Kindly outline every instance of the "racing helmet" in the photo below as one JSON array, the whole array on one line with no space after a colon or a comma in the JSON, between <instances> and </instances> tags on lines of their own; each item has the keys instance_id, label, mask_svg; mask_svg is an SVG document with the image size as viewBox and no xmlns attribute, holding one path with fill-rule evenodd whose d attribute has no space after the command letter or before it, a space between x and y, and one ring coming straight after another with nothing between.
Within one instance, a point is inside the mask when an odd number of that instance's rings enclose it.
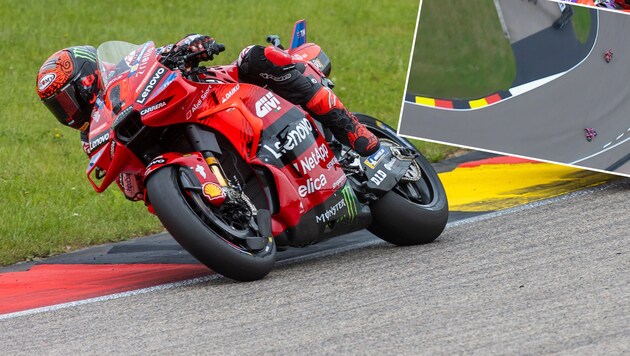
<instances>
[{"instance_id":1,"label":"racing helmet","mask_svg":"<svg viewBox=\"0 0 630 356\"><path fill-rule=\"evenodd\" d=\"M96 49L91 46L76 46L60 50L47 59L39 70L37 78L37 92L44 105L50 110L60 123L78 130L85 131L89 125L91 113L95 102L99 84L96 60Z\"/></svg>"}]
</instances>

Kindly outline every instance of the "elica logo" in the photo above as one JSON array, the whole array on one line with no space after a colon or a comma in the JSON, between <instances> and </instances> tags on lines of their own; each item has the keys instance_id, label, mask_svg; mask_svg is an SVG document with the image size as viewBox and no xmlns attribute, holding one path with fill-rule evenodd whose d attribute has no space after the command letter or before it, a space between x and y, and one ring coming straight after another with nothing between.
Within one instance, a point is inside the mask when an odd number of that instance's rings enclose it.
<instances>
[{"instance_id":1,"label":"elica logo","mask_svg":"<svg viewBox=\"0 0 630 356\"><path fill-rule=\"evenodd\" d=\"M273 95L274 94L270 92L257 101L255 105L256 113L259 118L263 118L273 110L277 111L281 109L280 105L280 101Z\"/></svg>"},{"instance_id":2,"label":"elica logo","mask_svg":"<svg viewBox=\"0 0 630 356\"><path fill-rule=\"evenodd\" d=\"M330 219L336 215L342 208L346 207L346 203L344 199L342 199L336 204L330 208L328 209L323 213L317 216L316 217L316 223L324 223L330 221Z\"/></svg>"},{"instance_id":3,"label":"elica logo","mask_svg":"<svg viewBox=\"0 0 630 356\"><path fill-rule=\"evenodd\" d=\"M39 90L42 91L44 90L52 84L56 78L56 74L52 73L49 73L42 77L39 82L38 87Z\"/></svg>"},{"instance_id":4,"label":"elica logo","mask_svg":"<svg viewBox=\"0 0 630 356\"><path fill-rule=\"evenodd\" d=\"M238 84L230 90L224 97L221 102L222 103L224 103L232 97L239 89L239 84Z\"/></svg>"},{"instance_id":5,"label":"elica logo","mask_svg":"<svg viewBox=\"0 0 630 356\"><path fill-rule=\"evenodd\" d=\"M318 178L308 178L305 185L301 185L298 189L298 193L301 197L305 197L315 192L320 190L326 186L327 182L325 175L321 174Z\"/></svg>"},{"instance_id":6,"label":"elica logo","mask_svg":"<svg viewBox=\"0 0 630 356\"><path fill-rule=\"evenodd\" d=\"M270 147L266 145L263 147L273 154L276 159L281 158L286 152L294 149L308 137L312 135L312 126L310 122L307 118L304 118L298 122L294 129L288 132L285 139L283 143L279 142L274 142L274 147Z\"/></svg>"},{"instance_id":7,"label":"elica logo","mask_svg":"<svg viewBox=\"0 0 630 356\"><path fill-rule=\"evenodd\" d=\"M309 155L302 159L300 159L299 163L295 163L293 164L296 170L302 174L306 174L319 165L319 163L326 160L329 156L329 151L326 144L322 144L314 149L313 149Z\"/></svg>"},{"instance_id":8,"label":"elica logo","mask_svg":"<svg viewBox=\"0 0 630 356\"><path fill-rule=\"evenodd\" d=\"M140 114L143 116L152 112L160 109L166 106L166 101L162 101L154 105L140 111Z\"/></svg>"},{"instance_id":9,"label":"elica logo","mask_svg":"<svg viewBox=\"0 0 630 356\"><path fill-rule=\"evenodd\" d=\"M144 88L140 96L136 101L136 102L140 104L144 104L146 100L150 95L159 81L166 72L166 69L160 66L153 74L148 84Z\"/></svg>"},{"instance_id":10,"label":"elica logo","mask_svg":"<svg viewBox=\"0 0 630 356\"><path fill-rule=\"evenodd\" d=\"M109 132L106 132L106 133L98 137L91 141L90 142L90 151L94 151L94 149L98 148L109 140L110 136Z\"/></svg>"}]
</instances>

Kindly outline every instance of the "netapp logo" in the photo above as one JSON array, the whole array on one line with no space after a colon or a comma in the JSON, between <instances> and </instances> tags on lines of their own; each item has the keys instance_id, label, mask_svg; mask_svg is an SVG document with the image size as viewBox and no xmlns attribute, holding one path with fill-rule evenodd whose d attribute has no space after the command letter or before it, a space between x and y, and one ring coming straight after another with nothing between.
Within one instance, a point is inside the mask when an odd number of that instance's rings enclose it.
<instances>
[{"instance_id":1,"label":"netapp logo","mask_svg":"<svg viewBox=\"0 0 630 356\"><path fill-rule=\"evenodd\" d=\"M315 147L308 155L299 161L293 164L296 170L303 174L306 174L328 158L329 154L329 150L326 144L322 143L319 147Z\"/></svg>"},{"instance_id":2,"label":"netapp logo","mask_svg":"<svg viewBox=\"0 0 630 356\"><path fill-rule=\"evenodd\" d=\"M143 89L141 95L137 98L136 102L140 104L144 104L146 100L151 94L163 76L166 72L166 69L160 66L153 74L147 85Z\"/></svg>"}]
</instances>

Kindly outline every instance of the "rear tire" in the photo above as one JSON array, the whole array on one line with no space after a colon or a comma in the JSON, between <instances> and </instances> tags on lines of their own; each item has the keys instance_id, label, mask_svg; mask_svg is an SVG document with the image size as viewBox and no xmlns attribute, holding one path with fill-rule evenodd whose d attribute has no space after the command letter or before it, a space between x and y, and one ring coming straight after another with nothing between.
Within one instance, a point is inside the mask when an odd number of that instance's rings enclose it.
<instances>
[{"instance_id":1,"label":"rear tire","mask_svg":"<svg viewBox=\"0 0 630 356\"><path fill-rule=\"evenodd\" d=\"M407 140L398 136L393 128L374 118L363 114L355 114L359 121L378 137L388 139L400 145L411 149L419 154L415 160L422 172L421 178L416 182L401 182L391 191L387 193L370 206L373 218L373 224L367 229L380 238L391 243L403 246L429 243L438 238L445 228L448 218L448 204L446 194L442 184L435 170L423 155Z\"/></svg>"},{"instance_id":2,"label":"rear tire","mask_svg":"<svg viewBox=\"0 0 630 356\"><path fill-rule=\"evenodd\" d=\"M195 207L195 200L182 188L180 170L185 168L177 166L167 166L152 173L148 179L146 185L150 201L158 217L164 226L180 245L201 262L217 273L232 279L240 281L249 281L261 279L267 275L273 267L275 262L276 247L273 238L269 238L262 250L258 251L249 251L244 247L229 241L226 237L226 229L222 230L223 237L218 232L219 226L211 226L208 219L203 219L203 210ZM257 231L249 227L250 236L256 236Z\"/></svg>"}]
</instances>

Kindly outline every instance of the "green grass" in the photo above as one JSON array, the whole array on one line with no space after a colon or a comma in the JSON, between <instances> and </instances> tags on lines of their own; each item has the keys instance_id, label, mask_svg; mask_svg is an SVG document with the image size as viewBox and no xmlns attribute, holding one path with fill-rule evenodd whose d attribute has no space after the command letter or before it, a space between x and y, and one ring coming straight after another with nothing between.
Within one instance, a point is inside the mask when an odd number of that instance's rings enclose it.
<instances>
[{"instance_id":1,"label":"green grass","mask_svg":"<svg viewBox=\"0 0 630 356\"><path fill-rule=\"evenodd\" d=\"M448 0L448 11L445 2L438 0L424 0L414 48L407 92L431 97L448 98L477 98L502 89L508 89L515 77L515 63L512 50L508 41L503 34L495 7L492 0L475 1L459 0ZM413 141L431 161L438 161L459 150L459 148L421 141Z\"/></svg>"},{"instance_id":2,"label":"green grass","mask_svg":"<svg viewBox=\"0 0 630 356\"><path fill-rule=\"evenodd\" d=\"M581 6L573 6L574 13L572 17L572 22L574 30L576 34L577 39L583 44L587 41L589 36L590 30L590 22L591 22L589 9Z\"/></svg>"},{"instance_id":3,"label":"green grass","mask_svg":"<svg viewBox=\"0 0 630 356\"><path fill-rule=\"evenodd\" d=\"M407 91L414 94L444 98L478 98L501 89L508 89L515 77L515 62L509 42L503 34L493 0L472 1L468 0L450 0L446 2L439 0L424 0L416 39Z\"/></svg>"},{"instance_id":4,"label":"green grass","mask_svg":"<svg viewBox=\"0 0 630 356\"><path fill-rule=\"evenodd\" d=\"M2 25L0 29L0 88L0 196L2 207L0 211L0 264L4 265L100 243L121 240L162 230L159 220L147 213L142 203L129 203L114 185L102 195L94 192L85 177L87 159L81 149L78 132L61 126L38 100L35 89L37 71L45 59L63 47L85 44L95 45L113 39L139 43L152 39L159 45L171 43L191 32L210 34L227 45L227 50L214 61L218 63L230 63L244 46L255 43L262 43L266 34L280 34L288 44L294 20L307 18L309 40L320 44L333 61L332 79L337 84L336 92L351 110L364 112L382 119L395 127L398 120L419 0L391 1L366 0L361 2L328 0L314 1L273 1L217 0L210 2L142 1L71 1L4 0L0 10Z\"/></svg>"}]
</instances>

